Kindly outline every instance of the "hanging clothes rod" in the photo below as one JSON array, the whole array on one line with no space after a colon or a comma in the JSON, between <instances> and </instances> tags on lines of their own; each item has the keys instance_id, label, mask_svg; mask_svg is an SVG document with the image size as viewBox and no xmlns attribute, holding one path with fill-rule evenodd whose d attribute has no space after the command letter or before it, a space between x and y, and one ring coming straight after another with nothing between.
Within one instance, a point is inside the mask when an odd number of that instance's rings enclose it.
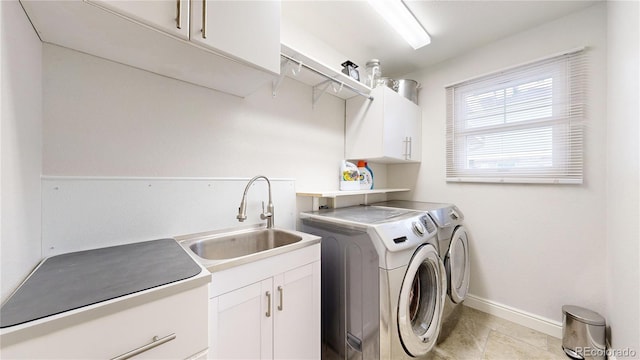
<instances>
[{"instance_id":1,"label":"hanging clothes rod","mask_svg":"<svg viewBox=\"0 0 640 360\"><path fill-rule=\"evenodd\" d=\"M370 100L374 100L374 97L368 94L364 93L350 85L340 81L324 73L309 66L305 64L301 61L284 54L281 54L281 57L298 64L319 75L342 86L347 88L351 91Z\"/></svg>"}]
</instances>

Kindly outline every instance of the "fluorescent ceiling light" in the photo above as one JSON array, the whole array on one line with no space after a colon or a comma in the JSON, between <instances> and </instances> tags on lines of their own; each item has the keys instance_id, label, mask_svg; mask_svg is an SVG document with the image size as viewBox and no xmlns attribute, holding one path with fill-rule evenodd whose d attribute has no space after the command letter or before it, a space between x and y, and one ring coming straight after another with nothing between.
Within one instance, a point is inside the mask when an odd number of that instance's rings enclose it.
<instances>
[{"instance_id":1,"label":"fluorescent ceiling light","mask_svg":"<svg viewBox=\"0 0 640 360\"><path fill-rule=\"evenodd\" d=\"M368 0L369 4L410 44L415 50L429 44L431 41L430 37L420 23L410 11L402 0Z\"/></svg>"}]
</instances>

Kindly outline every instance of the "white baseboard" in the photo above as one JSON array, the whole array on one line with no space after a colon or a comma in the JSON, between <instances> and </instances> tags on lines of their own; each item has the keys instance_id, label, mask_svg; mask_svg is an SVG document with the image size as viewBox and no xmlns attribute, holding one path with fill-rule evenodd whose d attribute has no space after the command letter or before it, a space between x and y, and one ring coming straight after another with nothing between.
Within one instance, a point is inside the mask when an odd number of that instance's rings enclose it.
<instances>
[{"instance_id":1,"label":"white baseboard","mask_svg":"<svg viewBox=\"0 0 640 360\"><path fill-rule=\"evenodd\" d=\"M534 314L489 300L481 298L469 293L464 301L464 305L487 313L521 325L541 332L557 338L562 338L562 323L551 320Z\"/></svg>"}]
</instances>

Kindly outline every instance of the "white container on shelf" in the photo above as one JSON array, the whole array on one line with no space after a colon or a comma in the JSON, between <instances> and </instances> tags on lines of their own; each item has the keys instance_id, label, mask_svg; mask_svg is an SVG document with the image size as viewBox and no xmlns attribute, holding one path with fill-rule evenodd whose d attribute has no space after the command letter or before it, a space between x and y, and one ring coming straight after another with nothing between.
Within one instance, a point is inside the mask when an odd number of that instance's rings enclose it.
<instances>
[{"instance_id":1,"label":"white container on shelf","mask_svg":"<svg viewBox=\"0 0 640 360\"><path fill-rule=\"evenodd\" d=\"M343 160L340 167L340 190L345 191L360 190L360 174L358 168L355 164Z\"/></svg>"}]
</instances>

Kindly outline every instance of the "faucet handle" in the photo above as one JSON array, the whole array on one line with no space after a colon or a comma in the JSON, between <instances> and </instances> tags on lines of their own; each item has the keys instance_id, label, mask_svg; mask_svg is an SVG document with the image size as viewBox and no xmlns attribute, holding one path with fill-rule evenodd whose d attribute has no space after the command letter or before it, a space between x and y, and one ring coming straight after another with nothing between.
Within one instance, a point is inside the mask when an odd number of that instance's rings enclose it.
<instances>
[{"instance_id":1,"label":"faucet handle","mask_svg":"<svg viewBox=\"0 0 640 360\"><path fill-rule=\"evenodd\" d=\"M274 215L270 212L265 212L265 208L264 201L262 201L262 214L260 216L261 219L264 220L271 218Z\"/></svg>"}]
</instances>

